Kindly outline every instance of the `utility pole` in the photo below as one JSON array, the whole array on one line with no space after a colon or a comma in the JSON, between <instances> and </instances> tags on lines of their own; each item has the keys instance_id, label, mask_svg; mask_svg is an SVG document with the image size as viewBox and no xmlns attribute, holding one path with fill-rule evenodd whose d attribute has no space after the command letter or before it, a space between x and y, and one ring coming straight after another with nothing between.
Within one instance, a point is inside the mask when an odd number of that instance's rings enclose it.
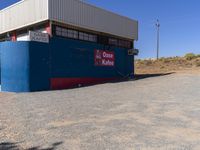
<instances>
[{"instance_id":1,"label":"utility pole","mask_svg":"<svg viewBox=\"0 0 200 150\"><path fill-rule=\"evenodd\" d=\"M159 58L159 53L160 39L160 23L158 19L157 20L156 24L157 34L157 61Z\"/></svg>"}]
</instances>

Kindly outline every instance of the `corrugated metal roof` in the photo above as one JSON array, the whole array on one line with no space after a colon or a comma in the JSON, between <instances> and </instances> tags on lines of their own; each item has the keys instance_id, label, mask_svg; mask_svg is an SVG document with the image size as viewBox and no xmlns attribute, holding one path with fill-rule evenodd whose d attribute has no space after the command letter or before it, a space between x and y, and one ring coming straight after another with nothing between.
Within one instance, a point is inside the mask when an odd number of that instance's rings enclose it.
<instances>
[{"instance_id":1,"label":"corrugated metal roof","mask_svg":"<svg viewBox=\"0 0 200 150\"><path fill-rule=\"evenodd\" d=\"M138 39L138 22L134 20L113 13L83 2L79 0L23 0L1 11L0 12L0 34L23 27L36 23L46 20L52 20L71 25L96 31L110 34L136 40Z\"/></svg>"}]
</instances>

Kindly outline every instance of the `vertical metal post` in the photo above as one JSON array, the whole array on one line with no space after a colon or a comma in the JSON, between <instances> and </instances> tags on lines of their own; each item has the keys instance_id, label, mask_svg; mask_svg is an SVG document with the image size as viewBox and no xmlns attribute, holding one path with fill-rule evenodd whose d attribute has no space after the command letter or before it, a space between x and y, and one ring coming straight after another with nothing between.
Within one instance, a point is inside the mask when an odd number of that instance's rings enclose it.
<instances>
[{"instance_id":1,"label":"vertical metal post","mask_svg":"<svg viewBox=\"0 0 200 150\"><path fill-rule=\"evenodd\" d=\"M160 44L159 46L160 42L159 44L160 40L160 24L158 19L156 23L157 33L157 61L159 58L159 48Z\"/></svg>"}]
</instances>

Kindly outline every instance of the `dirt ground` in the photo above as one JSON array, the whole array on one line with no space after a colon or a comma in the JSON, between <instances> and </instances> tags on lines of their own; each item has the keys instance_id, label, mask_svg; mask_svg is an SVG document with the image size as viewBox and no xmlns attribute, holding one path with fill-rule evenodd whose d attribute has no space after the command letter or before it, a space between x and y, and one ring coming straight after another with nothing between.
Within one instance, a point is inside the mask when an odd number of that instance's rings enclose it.
<instances>
[{"instance_id":1,"label":"dirt ground","mask_svg":"<svg viewBox=\"0 0 200 150\"><path fill-rule=\"evenodd\" d=\"M200 57L189 60L188 60L183 57L173 57L171 58L162 58L158 60L146 59L148 60L136 60L135 64L135 68L136 74L157 74L162 73L179 72L187 72L198 73L200 70Z\"/></svg>"},{"instance_id":2,"label":"dirt ground","mask_svg":"<svg viewBox=\"0 0 200 150\"><path fill-rule=\"evenodd\" d=\"M137 80L133 80L117 83L110 83L81 88L68 90L18 94L12 93L0 93L0 150L95 150L200 150L200 71L198 67L189 69L152 72L145 73L144 70L137 70L140 75L137 75Z\"/></svg>"}]
</instances>

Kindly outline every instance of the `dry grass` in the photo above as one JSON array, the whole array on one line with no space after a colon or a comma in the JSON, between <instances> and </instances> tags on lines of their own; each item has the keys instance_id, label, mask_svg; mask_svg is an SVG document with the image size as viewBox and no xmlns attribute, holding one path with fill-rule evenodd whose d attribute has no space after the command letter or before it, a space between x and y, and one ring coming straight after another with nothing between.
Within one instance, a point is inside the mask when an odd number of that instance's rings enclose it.
<instances>
[{"instance_id":1,"label":"dry grass","mask_svg":"<svg viewBox=\"0 0 200 150\"><path fill-rule=\"evenodd\" d=\"M153 73L164 73L181 71L190 69L193 70L200 69L200 56L198 55L190 54L186 54L185 57L175 57L161 58L158 60L151 59L143 60L140 59L136 60L136 74Z\"/></svg>"}]
</instances>

